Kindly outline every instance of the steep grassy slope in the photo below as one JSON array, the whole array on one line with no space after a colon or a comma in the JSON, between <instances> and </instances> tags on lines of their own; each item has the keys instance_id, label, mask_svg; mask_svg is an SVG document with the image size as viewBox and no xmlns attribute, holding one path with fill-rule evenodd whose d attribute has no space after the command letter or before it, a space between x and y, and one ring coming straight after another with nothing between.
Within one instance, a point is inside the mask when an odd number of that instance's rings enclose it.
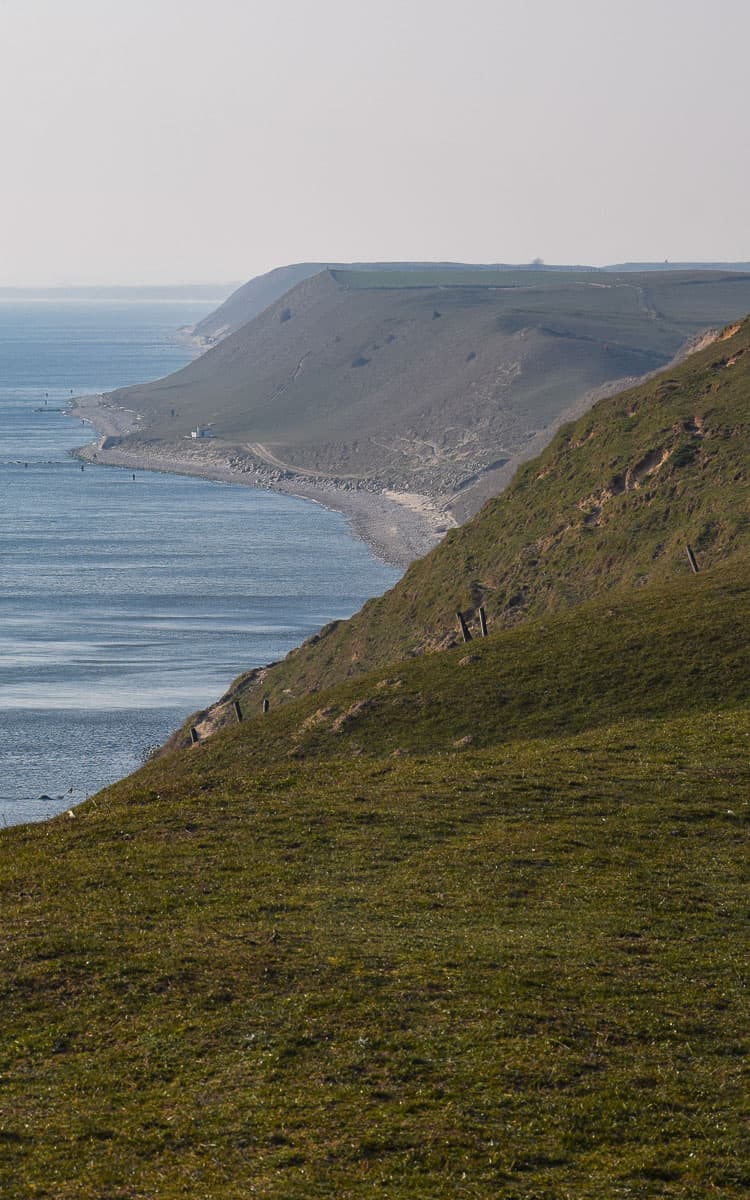
<instances>
[{"instance_id":1,"label":"steep grassy slope","mask_svg":"<svg viewBox=\"0 0 750 1200\"><path fill-rule=\"evenodd\" d=\"M750 319L666 375L600 403L577 422L562 429L541 456L524 466L504 494L488 503L472 521L450 533L434 552L411 566L398 585L347 622L337 624L269 671L245 681L250 692L270 694L276 703L414 653L449 645L457 639L454 611L460 608L471 622L478 606L483 605L493 628L571 606L610 589L665 582L691 574L685 545L692 544L703 567L747 552L750 517L748 493L748 452L750 433Z\"/></svg>"},{"instance_id":2,"label":"steep grassy slope","mask_svg":"<svg viewBox=\"0 0 750 1200\"><path fill-rule=\"evenodd\" d=\"M639 376L667 363L694 332L750 310L750 275L612 275L541 272L471 273L486 282L468 287L457 272L408 273L383 272L325 272L302 282L249 323L181 371L156 383L113 392L111 402L138 411L144 419L130 441L136 450L157 442L181 445L194 425L210 423L214 450L239 465L255 461L316 476L332 476L354 485L407 487L449 498L458 491L463 498L484 475L514 456L580 398L621 378Z\"/></svg>"},{"instance_id":3,"label":"steep grassy slope","mask_svg":"<svg viewBox=\"0 0 750 1200\"><path fill-rule=\"evenodd\" d=\"M233 690L230 699L239 695L246 720L240 729L231 703L225 702L192 721L203 738L224 727L230 732L222 754L251 754L261 763L292 757L425 753L469 746L486 747L530 737L566 735L636 717L683 714L750 703L750 554L704 572L635 591L623 589L572 610L533 620L448 651L390 664L319 694L304 675L304 649L290 656L303 659L297 679L303 698L285 703L268 721L252 693ZM276 702L273 671L265 678L263 690ZM184 729L171 745L188 746L189 736Z\"/></svg>"}]
</instances>

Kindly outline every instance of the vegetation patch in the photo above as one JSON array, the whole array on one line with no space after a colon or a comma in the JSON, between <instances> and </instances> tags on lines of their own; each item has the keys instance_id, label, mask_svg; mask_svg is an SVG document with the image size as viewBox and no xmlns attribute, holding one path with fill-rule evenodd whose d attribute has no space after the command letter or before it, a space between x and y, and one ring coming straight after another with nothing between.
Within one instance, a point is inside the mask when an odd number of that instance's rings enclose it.
<instances>
[{"instance_id":1,"label":"vegetation patch","mask_svg":"<svg viewBox=\"0 0 750 1200\"><path fill-rule=\"evenodd\" d=\"M336 1196L658 1196L745 1195L750 1174L742 1101L747 1087L746 923L748 786L747 712L653 723L627 722L572 738L356 763L334 760L260 768L200 751L157 762L78 809L76 817L3 832L1 880L3 911L0 1185L6 1195L23 1197Z\"/></svg>"},{"instance_id":2,"label":"vegetation patch","mask_svg":"<svg viewBox=\"0 0 750 1200\"><path fill-rule=\"evenodd\" d=\"M234 1200L238 1197L559 1200L609 1197L738 1198L750 1190L746 1103L750 1046L747 980L750 689L746 475L749 324L724 339L732 371L714 371L715 348L658 381L607 402L561 433L546 454L520 472L512 488L351 621L334 623L277 666L251 673L220 705L192 720L214 736L152 759L137 773L50 822L0 831L0 1004L0 1193L21 1200ZM457 610L474 638L458 644ZM271 710L252 718L260 687ZM491 636L477 637L482 607Z\"/></svg>"}]
</instances>

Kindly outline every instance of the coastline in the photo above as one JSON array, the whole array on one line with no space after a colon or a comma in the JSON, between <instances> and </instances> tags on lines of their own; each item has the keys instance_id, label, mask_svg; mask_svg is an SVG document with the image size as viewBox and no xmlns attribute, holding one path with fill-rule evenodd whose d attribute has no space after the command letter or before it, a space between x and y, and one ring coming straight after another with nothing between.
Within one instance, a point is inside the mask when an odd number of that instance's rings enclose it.
<instances>
[{"instance_id":1,"label":"coastline","mask_svg":"<svg viewBox=\"0 0 750 1200\"><path fill-rule=\"evenodd\" d=\"M188 475L206 479L277 491L311 501L340 512L347 518L356 536L365 541L375 555L388 563L405 568L415 559L428 553L457 522L429 496L378 489L373 485L356 487L350 483L333 479L307 478L287 470L282 471L251 457L244 448L211 439L184 440L184 445L138 443L138 417L133 411L108 405L102 395L76 397L69 409L70 415L93 427L99 435L98 441L88 443L72 451L76 458L101 465Z\"/></svg>"}]
</instances>

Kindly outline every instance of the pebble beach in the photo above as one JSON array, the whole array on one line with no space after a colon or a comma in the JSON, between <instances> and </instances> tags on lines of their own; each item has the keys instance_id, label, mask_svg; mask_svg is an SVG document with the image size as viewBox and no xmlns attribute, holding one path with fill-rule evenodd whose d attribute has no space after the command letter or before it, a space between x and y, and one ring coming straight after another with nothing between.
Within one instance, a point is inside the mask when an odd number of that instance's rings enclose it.
<instances>
[{"instance_id":1,"label":"pebble beach","mask_svg":"<svg viewBox=\"0 0 750 1200\"><path fill-rule=\"evenodd\" d=\"M429 497L412 493L377 490L329 479L312 479L277 469L254 459L241 448L209 438L184 440L180 443L138 443L138 416L129 410L112 406L103 395L77 398L71 406L71 415L97 430L98 439L79 448L75 454L82 460L140 471L145 470L181 474L279 491L315 502L345 514L355 534L368 544L376 556L393 565L404 567L433 548L456 522Z\"/></svg>"}]
</instances>

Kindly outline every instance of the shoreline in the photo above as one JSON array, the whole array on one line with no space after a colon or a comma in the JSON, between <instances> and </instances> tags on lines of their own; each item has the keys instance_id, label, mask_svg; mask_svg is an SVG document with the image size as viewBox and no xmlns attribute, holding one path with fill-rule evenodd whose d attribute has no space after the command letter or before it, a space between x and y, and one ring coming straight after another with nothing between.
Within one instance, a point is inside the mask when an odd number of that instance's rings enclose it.
<instances>
[{"instance_id":1,"label":"shoreline","mask_svg":"<svg viewBox=\"0 0 750 1200\"><path fill-rule=\"evenodd\" d=\"M350 523L353 533L367 544L376 557L392 565L404 568L433 548L456 522L429 496L378 489L373 486L358 487L331 479L310 479L260 463L240 447L209 439L192 441L185 439L185 447L166 444L153 446L124 441L138 434L138 416L133 411L108 405L101 396L77 397L68 408L70 415L93 427L99 434L99 441L87 443L71 452L76 458L99 465L184 475L276 491L314 502L343 514Z\"/></svg>"}]
</instances>

